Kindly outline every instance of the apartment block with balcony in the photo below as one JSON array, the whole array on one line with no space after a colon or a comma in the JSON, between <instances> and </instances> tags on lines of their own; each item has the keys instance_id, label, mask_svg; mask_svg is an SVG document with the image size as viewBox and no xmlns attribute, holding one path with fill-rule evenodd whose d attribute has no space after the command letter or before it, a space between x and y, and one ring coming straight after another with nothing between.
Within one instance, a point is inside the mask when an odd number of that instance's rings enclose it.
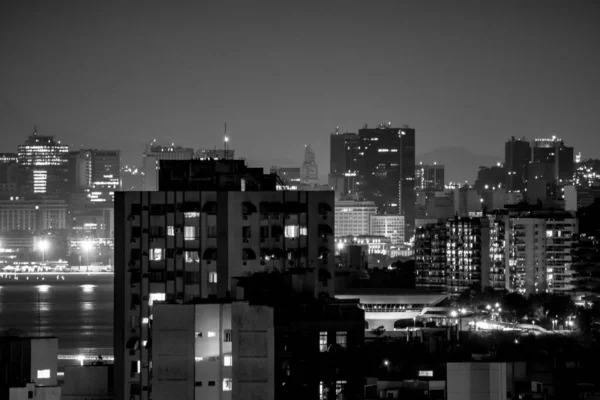
<instances>
[{"instance_id":1,"label":"apartment block with balcony","mask_svg":"<svg viewBox=\"0 0 600 400\"><path fill-rule=\"evenodd\" d=\"M448 236L446 244L446 255L448 267L446 278L446 289L449 294L455 296L472 287L476 287L480 290L489 285L490 260L489 255L490 228L488 219L475 217L455 217L447 220L446 224Z\"/></svg>"},{"instance_id":2,"label":"apartment block with balcony","mask_svg":"<svg viewBox=\"0 0 600 400\"><path fill-rule=\"evenodd\" d=\"M416 284L417 287L429 290L442 292L446 291L446 281L447 265L446 252L447 230L446 223L427 224L416 229L415 242L415 262Z\"/></svg>"},{"instance_id":3,"label":"apartment block with balcony","mask_svg":"<svg viewBox=\"0 0 600 400\"><path fill-rule=\"evenodd\" d=\"M334 241L333 234L333 192L269 191L243 191L227 186L227 190L135 192L117 192L115 201L115 386L119 397L137 400L150 399L151 384L152 339L149 324L153 317L153 303L159 301L177 304L210 297L225 298L236 297L239 293L237 278L267 270L285 271L291 269L303 269L315 271L312 284L314 295L333 296ZM129 366L139 363L150 367L132 376ZM161 173L168 172L166 168L161 168Z\"/></svg>"}]
</instances>

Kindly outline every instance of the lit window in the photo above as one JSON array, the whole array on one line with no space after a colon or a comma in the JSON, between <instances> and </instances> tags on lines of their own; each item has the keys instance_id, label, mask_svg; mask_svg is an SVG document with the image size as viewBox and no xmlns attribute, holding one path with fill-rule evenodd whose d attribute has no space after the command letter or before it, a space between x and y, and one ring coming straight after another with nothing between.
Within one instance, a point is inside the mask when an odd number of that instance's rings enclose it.
<instances>
[{"instance_id":1,"label":"lit window","mask_svg":"<svg viewBox=\"0 0 600 400\"><path fill-rule=\"evenodd\" d=\"M231 391L232 389L232 379L230 378L224 378L223 381L223 391Z\"/></svg>"},{"instance_id":2,"label":"lit window","mask_svg":"<svg viewBox=\"0 0 600 400\"><path fill-rule=\"evenodd\" d=\"M170 236L174 236L175 234L174 226L168 226L167 229L167 235Z\"/></svg>"},{"instance_id":3,"label":"lit window","mask_svg":"<svg viewBox=\"0 0 600 400\"><path fill-rule=\"evenodd\" d=\"M37 370L37 379L49 379L50 377L51 372L50 369L45 369L43 370Z\"/></svg>"},{"instance_id":4,"label":"lit window","mask_svg":"<svg viewBox=\"0 0 600 400\"><path fill-rule=\"evenodd\" d=\"M224 366L232 366L232 356L230 355L225 355L224 358Z\"/></svg>"},{"instance_id":5,"label":"lit window","mask_svg":"<svg viewBox=\"0 0 600 400\"><path fill-rule=\"evenodd\" d=\"M195 361L198 362L203 361L203 358L201 357L195 357Z\"/></svg>"},{"instance_id":6,"label":"lit window","mask_svg":"<svg viewBox=\"0 0 600 400\"><path fill-rule=\"evenodd\" d=\"M163 260L163 249L159 248L152 248L154 249L150 249L150 260L157 261Z\"/></svg>"},{"instance_id":7,"label":"lit window","mask_svg":"<svg viewBox=\"0 0 600 400\"><path fill-rule=\"evenodd\" d=\"M217 283L217 273L215 272L209 272L209 283Z\"/></svg>"},{"instance_id":8,"label":"lit window","mask_svg":"<svg viewBox=\"0 0 600 400\"><path fill-rule=\"evenodd\" d=\"M165 301L166 297L165 293L150 293L149 298L148 304L151 305L152 305L154 301Z\"/></svg>"},{"instance_id":9,"label":"lit window","mask_svg":"<svg viewBox=\"0 0 600 400\"><path fill-rule=\"evenodd\" d=\"M147 340L143 340L142 342L142 346L145 347L146 347L148 341Z\"/></svg>"},{"instance_id":10,"label":"lit window","mask_svg":"<svg viewBox=\"0 0 600 400\"><path fill-rule=\"evenodd\" d=\"M347 381L336 381L336 395L340 395L344 388L347 383Z\"/></svg>"},{"instance_id":11,"label":"lit window","mask_svg":"<svg viewBox=\"0 0 600 400\"><path fill-rule=\"evenodd\" d=\"M307 231L308 233L307 227L303 226L300 226L299 231L300 236L307 236Z\"/></svg>"},{"instance_id":12,"label":"lit window","mask_svg":"<svg viewBox=\"0 0 600 400\"><path fill-rule=\"evenodd\" d=\"M189 263L194 262L199 262L200 260L199 255L197 251L184 251L185 261Z\"/></svg>"},{"instance_id":13,"label":"lit window","mask_svg":"<svg viewBox=\"0 0 600 400\"><path fill-rule=\"evenodd\" d=\"M184 212L184 217L187 218L198 218L200 215L200 213L198 212Z\"/></svg>"},{"instance_id":14,"label":"lit window","mask_svg":"<svg viewBox=\"0 0 600 400\"><path fill-rule=\"evenodd\" d=\"M142 320L142 324L148 324L149 320L148 318L143 318Z\"/></svg>"},{"instance_id":15,"label":"lit window","mask_svg":"<svg viewBox=\"0 0 600 400\"><path fill-rule=\"evenodd\" d=\"M347 346L347 333L346 331L342 331L340 332L336 332L336 343L339 347L346 348Z\"/></svg>"},{"instance_id":16,"label":"lit window","mask_svg":"<svg viewBox=\"0 0 600 400\"><path fill-rule=\"evenodd\" d=\"M188 241L197 239L196 238L195 233L195 227L193 226L185 226L184 233L184 240Z\"/></svg>"},{"instance_id":17,"label":"lit window","mask_svg":"<svg viewBox=\"0 0 600 400\"><path fill-rule=\"evenodd\" d=\"M139 359L137 362L137 373L141 373L141 362Z\"/></svg>"},{"instance_id":18,"label":"lit window","mask_svg":"<svg viewBox=\"0 0 600 400\"><path fill-rule=\"evenodd\" d=\"M299 235L299 226L295 225L289 225L285 226L285 237L288 238L297 238Z\"/></svg>"},{"instance_id":19,"label":"lit window","mask_svg":"<svg viewBox=\"0 0 600 400\"><path fill-rule=\"evenodd\" d=\"M547 230L546 235L548 238L552 237L553 235L553 231L551 230Z\"/></svg>"},{"instance_id":20,"label":"lit window","mask_svg":"<svg viewBox=\"0 0 600 400\"><path fill-rule=\"evenodd\" d=\"M208 331L207 334L208 337L216 337L216 332L210 331Z\"/></svg>"},{"instance_id":21,"label":"lit window","mask_svg":"<svg viewBox=\"0 0 600 400\"><path fill-rule=\"evenodd\" d=\"M327 344L327 332L325 331L323 331L319 333L319 351L322 352L326 352L327 350L328 345Z\"/></svg>"}]
</instances>

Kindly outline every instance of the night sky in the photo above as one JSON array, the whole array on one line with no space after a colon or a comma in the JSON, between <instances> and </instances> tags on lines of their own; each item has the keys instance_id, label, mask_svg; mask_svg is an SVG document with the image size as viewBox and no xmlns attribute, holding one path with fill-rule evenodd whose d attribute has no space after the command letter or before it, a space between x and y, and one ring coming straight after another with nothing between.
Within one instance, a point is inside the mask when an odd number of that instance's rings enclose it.
<instances>
[{"instance_id":1,"label":"night sky","mask_svg":"<svg viewBox=\"0 0 600 400\"><path fill-rule=\"evenodd\" d=\"M2 1L0 5L0 151L14 151L37 123L40 133L55 135L65 143L86 147L122 149L125 163L137 163L146 143L155 138L160 142L199 147L221 145L224 120L228 125L233 149L254 164L301 165L304 143L313 144L322 177L329 171L329 133L336 129L355 131L364 125L391 121L393 125L409 124L417 129L417 155L445 146L460 146L478 154L503 155L503 142L512 135L529 137L558 135L586 156L600 157L600 130L597 118L600 113L600 2L596 1L274 1L160 1Z\"/></svg>"}]
</instances>

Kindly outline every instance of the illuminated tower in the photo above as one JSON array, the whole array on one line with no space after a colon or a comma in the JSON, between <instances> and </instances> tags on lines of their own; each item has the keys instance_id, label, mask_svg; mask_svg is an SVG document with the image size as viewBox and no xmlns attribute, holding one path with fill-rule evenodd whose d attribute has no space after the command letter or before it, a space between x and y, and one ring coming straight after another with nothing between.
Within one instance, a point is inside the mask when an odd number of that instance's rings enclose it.
<instances>
[{"instance_id":1,"label":"illuminated tower","mask_svg":"<svg viewBox=\"0 0 600 400\"><path fill-rule=\"evenodd\" d=\"M40 194L49 193L60 193L66 190L68 182L68 145L62 145L52 136L42 136L37 134L37 128L34 128L33 134L28 137L24 144L18 146L18 163L25 170L27 177L27 191Z\"/></svg>"}]
</instances>

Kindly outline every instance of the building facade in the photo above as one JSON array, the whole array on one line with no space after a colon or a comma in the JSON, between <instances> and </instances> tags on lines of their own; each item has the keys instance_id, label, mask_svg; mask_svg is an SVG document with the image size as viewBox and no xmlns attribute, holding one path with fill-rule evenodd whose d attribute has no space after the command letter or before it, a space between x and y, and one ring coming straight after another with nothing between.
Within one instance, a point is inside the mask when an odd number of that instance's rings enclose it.
<instances>
[{"instance_id":1,"label":"building facade","mask_svg":"<svg viewBox=\"0 0 600 400\"><path fill-rule=\"evenodd\" d=\"M180 146L165 146L157 145L155 140L147 146L146 150L143 154L141 171L142 179L142 191L154 191L158 189L158 171L160 168L160 160L191 160L194 158L195 150L191 148L184 148Z\"/></svg>"},{"instance_id":2,"label":"building facade","mask_svg":"<svg viewBox=\"0 0 600 400\"><path fill-rule=\"evenodd\" d=\"M528 176L528 167L531 160L531 152L530 143L523 138L519 139L520 138L511 137L511 139L505 143L505 159L506 187L509 192L524 192L526 187Z\"/></svg>"},{"instance_id":3,"label":"building facade","mask_svg":"<svg viewBox=\"0 0 600 400\"><path fill-rule=\"evenodd\" d=\"M0 200L0 232L22 231L39 232L51 230L55 230L66 229L67 213L67 205L65 201L56 199L33 199L16 196Z\"/></svg>"},{"instance_id":4,"label":"building facade","mask_svg":"<svg viewBox=\"0 0 600 400\"><path fill-rule=\"evenodd\" d=\"M306 184L317 183L319 180L319 175L318 166L315 159L315 154L310 145L306 145L305 148L304 160L302 164L301 171L301 182Z\"/></svg>"},{"instance_id":5,"label":"building facade","mask_svg":"<svg viewBox=\"0 0 600 400\"><path fill-rule=\"evenodd\" d=\"M409 127L393 128L389 125L380 125L375 129L364 128L359 130L360 145L359 160L359 172L360 194L365 200L374 201L378 208L380 214L397 214L405 216L405 238L411 238L414 233L415 207L416 198L415 191L415 130Z\"/></svg>"},{"instance_id":6,"label":"building facade","mask_svg":"<svg viewBox=\"0 0 600 400\"><path fill-rule=\"evenodd\" d=\"M28 137L24 144L18 146L18 162L25 174L23 185L25 192L38 194L53 193L60 193L64 191L68 188L68 145L62 145L52 136L43 136L37 134L37 129L35 129L33 134Z\"/></svg>"},{"instance_id":7,"label":"building facade","mask_svg":"<svg viewBox=\"0 0 600 400\"><path fill-rule=\"evenodd\" d=\"M237 278L268 269L282 271L292 268L309 268L320 272L314 274L314 295L323 294L333 296L334 284L319 277L333 276L334 260L333 220L333 192L267 191L250 191L224 185L224 190L196 191L117 192L115 204L115 355L117 396L132 399L149 399L148 383L137 375L133 376L127 368L139 361L143 366L147 361L152 348L138 345L150 340L148 321L153 318L153 301L178 303L215 296L219 298L235 297L238 292Z\"/></svg>"},{"instance_id":8,"label":"building facade","mask_svg":"<svg viewBox=\"0 0 600 400\"><path fill-rule=\"evenodd\" d=\"M152 369L149 362L142 365L131 364L131 375L141 375L142 382L147 381L152 384L152 398L158 400L164 399L231 400L247 398L248 394L260 399L274 399L275 383L275 350L273 309L267 306L255 305L251 306L245 302L225 302L208 301L195 304L155 304L153 319L148 322L152 325Z\"/></svg>"},{"instance_id":9,"label":"building facade","mask_svg":"<svg viewBox=\"0 0 600 400\"><path fill-rule=\"evenodd\" d=\"M443 191L445 187L444 166L436 163L432 164L423 164L421 163L415 167L415 178L416 180L415 189L429 191Z\"/></svg>"},{"instance_id":10,"label":"building facade","mask_svg":"<svg viewBox=\"0 0 600 400\"><path fill-rule=\"evenodd\" d=\"M359 150L360 144L359 135L355 133L340 133L337 128L335 133L330 134L330 162L329 185L336 194L336 200L342 198L354 198L357 194L357 177L359 166Z\"/></svg>"},{"instance_id":11,"label":"building facade","mask_svg":"<svg viewBox=\"0 0 600 400\"><path fill-rule=\"evenodd\" d=\"M416 229L415 240L415 271L416 277L415 281L416 287L434 291L442 292L446 292L447 258L446 260L447 244L447 228L445 222L424 225Z\"/></svg>"},{"instance_id":12,"label":"building facade","mask_svg":"<svg viewBox=\"0 0 600 400\"><path fill-rule=\"evenodd\" d=\"M370 229L370 216L377 214L377 208L374 202L366 201L335 201L335 237L357 235L369 235Z\"/></svg>"},{"instance_id":13,"label":"building facade","mask_svg":"<svg viewBox=\"0 0 600 400\"><path fill-rule=\"evenodd\" d=\"M395 215L370 215L369 219L370 221L370 227L369 234L372 236L382 236L390 238L392 246L402 244L405 242L404 232L405 234L404 220L405 216Z\"/></svg>"},{"instance_id":14,"label":"building facade","mask_svg":"<svg viewBox=\"0 0 600 400\"><path fill-rule=\"evenodd\" d=\"M449 294L455 296L472 287L476 287L481 290L489 285L489 270L490 266L489 251L489 242L490 236L488 219L476 217L454 217L446 220L447 236L446 244L447 248L446 257L448 267L446 279L446 289Z\"/></svg>"}]
</instances>

